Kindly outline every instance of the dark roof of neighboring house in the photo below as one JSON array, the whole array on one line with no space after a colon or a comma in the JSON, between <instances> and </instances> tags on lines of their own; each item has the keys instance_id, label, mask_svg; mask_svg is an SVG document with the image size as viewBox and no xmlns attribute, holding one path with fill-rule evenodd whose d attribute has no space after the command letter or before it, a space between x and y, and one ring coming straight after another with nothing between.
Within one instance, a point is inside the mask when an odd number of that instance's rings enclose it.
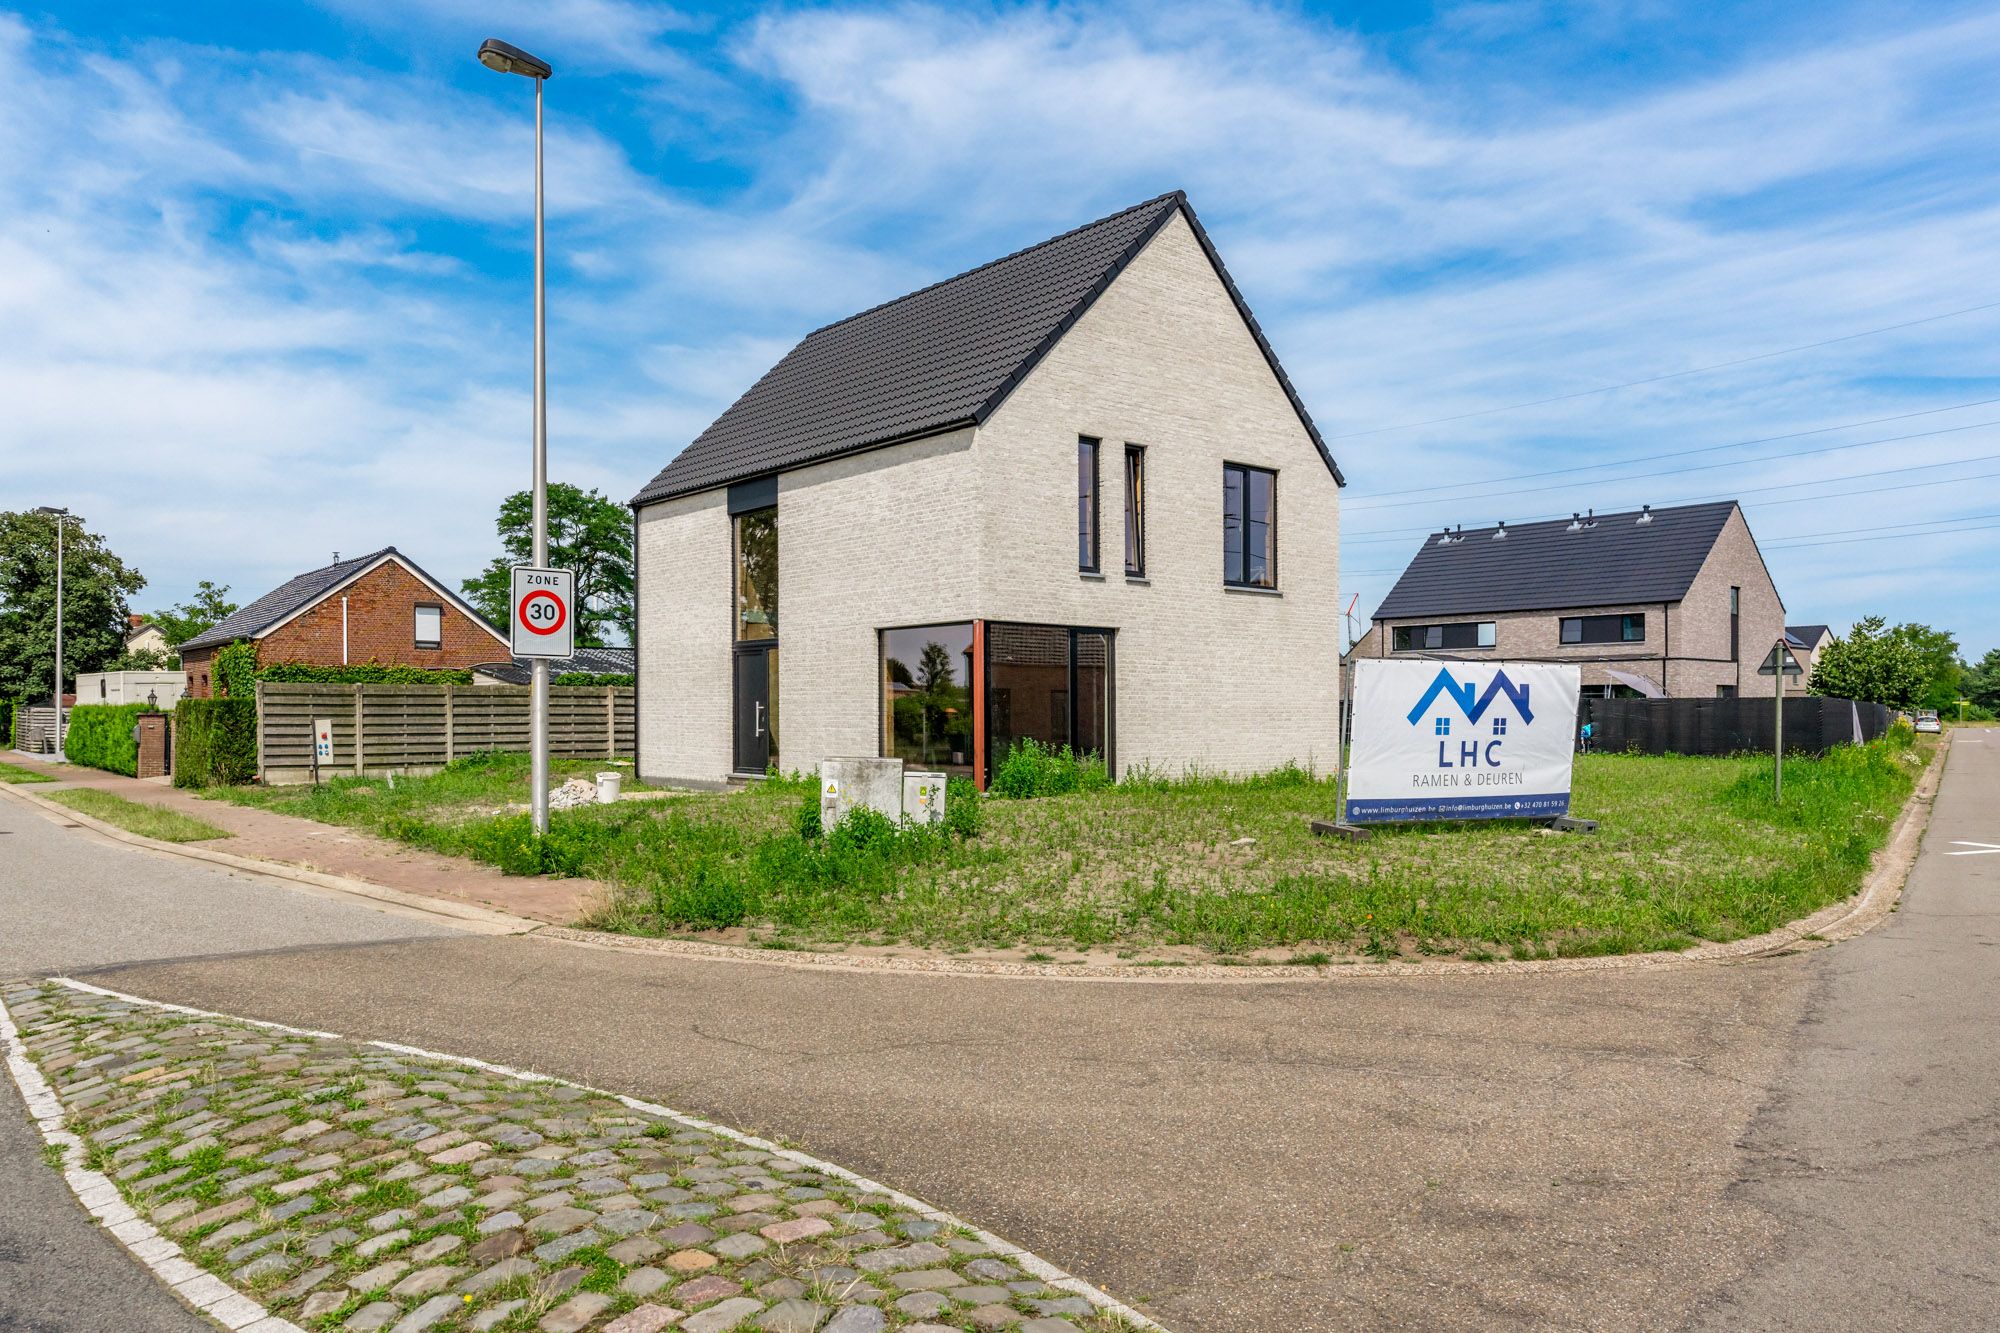
<instances>
[{"instance_id":1,"label":"dark roof of neighboring house","mask_svg":"<svg viewBox=\"0 0 2000 1333\"><path fill-rule=\"evenodd\" d=\"M392 557L440 590L477 623L491 629L482 616L404 556L393 545L362 556L338 560L326 566L297 575L269 593L244 606L209 629L177 646L180 652L227 644L236 640L256 638L287 617L321 599L342 584L386 557Z\"/></svg>"},{"instance_id":2,"label":"dark roof of neighboring house","mask_svg":"<svg viewBox=\"0 0 2000 1333\"><path fill-rule=\"evenodd\" d=\"M632 674L636 672L636 651L632 646L620 647L579 647L571 658L551 662L552 674L587 672L597 675L613 675ZM530 684L533 658L517 657L510 660L483 664L474 668L475 672L512 684Z\"/></svg>"},{"instance_id":3,"label":"dark roof of neighboring house","mask_svg":"<svg viewBox=\"0 0 2000 1333\"><path fill-rule=\"evenodd\" d=\"M1650 510L1650 522L1640 523L1641 511L1596 516L1593 524L1572 533L1570 519L1507 526L1505 539L1495 539L1497 527L1463 531L1462 539L1441 543L1442 533L1430 535L1374 615L1375 619L1553 609L1678 601L1684 596L1737 505L1731 501Z\"/></svg>"},{"instance_id":4,"label":"dark roof of neighboring house","mask_svg":"<svg viewBox=\"0 0 2000 1333\"><path fill-rule=\"evenodd\" d=\"M1833 637L1829 626L1822 624L1787 626L1786 633L1805 647L1811 648L1817 645L1821 640Z\"/></svg>"},{"instance_id":5,"label":"dark roof of neighboring house","mask_svg":"<svg viewBox=\"0 0 2000 1333\"><path fill-rule=\"evenodd\" d=\"M631 502L635 507L941 431L983 423L1175 213L1185 216L1336 481L1345 479L1182 191L1160 196L810 333L666 466Z\"/></svg>"}]
</instances>

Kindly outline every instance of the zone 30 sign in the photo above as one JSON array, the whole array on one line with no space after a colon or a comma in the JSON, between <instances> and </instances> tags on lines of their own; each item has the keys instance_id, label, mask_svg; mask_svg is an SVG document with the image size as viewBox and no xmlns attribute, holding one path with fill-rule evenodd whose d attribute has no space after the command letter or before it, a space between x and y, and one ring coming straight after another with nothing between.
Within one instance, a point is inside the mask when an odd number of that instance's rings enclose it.
<instances>
[{"instance_id":1,"label":"zone 30 sign","mask_svg":"<svg viewBox=\"0 0 2000 1333\"><path fill-rule=\"evenodd\" d=\"M573 656L573 573L565 570L524 567L512 567L510 606L511 651L518 657L565 659Z\"/></svg>"},{"instance_id":2,"label":"zone 30 sign","mask_svg":"<svg viewBox=\"0 0 2000 1333\"><path fill-rule=\"evenodd\" d=\"M1345 818L1352 823L1437 820L1553 818L1568 813L1580 679L1578 667L1543 664L1365 660L1355 663L1352 739Z\"/></svg>"}]
</instances>

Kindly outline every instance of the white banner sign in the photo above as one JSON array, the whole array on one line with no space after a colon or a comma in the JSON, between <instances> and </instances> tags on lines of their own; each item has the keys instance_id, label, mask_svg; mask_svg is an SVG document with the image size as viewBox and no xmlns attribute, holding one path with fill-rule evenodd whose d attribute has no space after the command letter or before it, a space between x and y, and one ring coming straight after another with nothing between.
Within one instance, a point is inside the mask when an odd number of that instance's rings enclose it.
<instances>
[{"instance_id":1,"label":"white banner sign","mask_svg":"<svg viewBox=\"0 0 2000 1333\"><path fill-rule=\"evenodd\" d=\"M1350 823L1483 819L1546 819L1568 813L1580 683L1579 667L1544 664L1363 660L1356 662L1346 816Z\"/></svg>"}]
</instances>

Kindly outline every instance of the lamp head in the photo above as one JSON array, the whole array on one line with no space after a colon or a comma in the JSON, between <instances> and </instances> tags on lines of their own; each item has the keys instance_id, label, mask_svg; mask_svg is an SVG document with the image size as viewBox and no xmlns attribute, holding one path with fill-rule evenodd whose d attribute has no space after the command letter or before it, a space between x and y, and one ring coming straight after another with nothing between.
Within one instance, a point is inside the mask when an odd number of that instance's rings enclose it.
<instances>
[{"instance_id":1,"label":"lamp head","mask_svg":"<svg viewBox=\"0 0 2000 1333\"><path fill-rule=\"evenodd\" d=\"M546 79L552 75L552 67L546 62L510 44L498 39L488 38L479 49L476 56L482 64L497 72L517 74L538 79Z\"/></svg>"}]
</instances>

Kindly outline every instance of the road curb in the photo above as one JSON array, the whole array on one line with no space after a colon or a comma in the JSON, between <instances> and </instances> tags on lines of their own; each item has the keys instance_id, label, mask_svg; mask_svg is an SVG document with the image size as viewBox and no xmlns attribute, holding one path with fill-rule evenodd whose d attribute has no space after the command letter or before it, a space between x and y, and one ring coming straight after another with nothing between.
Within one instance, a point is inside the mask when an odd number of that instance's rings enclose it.
<instances>
[{"instance_id":1,"label":"road curb","mask_svg":"<svg viewBox=\"0 0 2000 1333\"><path fill-rule=\"evenodd\" d=\"M62 1176L80 1203L121 1246L156 1275L186 1305L229 1329L250 1333L306 1333L299 1326L269 1314L265 1306L189 1261L181 1247L167 1238L126 1204L115 1183L102 1173L88 1168L82 1139L61 1127L65 1121L60 1102L29 1055L4 999L0 997L0 1045L5 1047L7 1068L27 1108L28 1115L45 1143L57 1147L63 1155Z\"/></svg>"},{"instance_id":2,"label":"road curb","mask_svg":"<svg viewBox=\"0 0 2000 1333\"><path fill-rule=\"evenodd\" d=\"M544 928L545 923L457 900L417 894L368 881L318 871L292 863L247 857L192 845L164 842L136 834L34 793L23 791L14 784L0 784L0 796L12 797L43 812L80 825L110 839L140 849L221 866L293 884L303 885L393 906L428 917L448 919L455 926L480 934L527 934Z\"/></svg>"},{"instance_id":3,"label":"road curb","mask_svg":"<svg viewBox=\"0 0 2000 1333\"><path fill-rule=\"evenodd\" d=\"M819 1158L659 1104L547 1074L395 1042L361 1039L356 1043L397 1054L461 1066L519 1081L557 1084L615 1100L630 1109L737 1142L756 1151L778 1156L805 1168L846 1181L860 1192L879 1194L897 1206L947 1228L962 1229L1043 1282L1084 1299L1101 1312L1122 1318L1136 1329L1168 1333L1164 1326L1026 1249L917 1198ZM4 1002L0 998L0 1036L5 1038L10 1068L45 1139L63 1142L70 1158L80 1163L84 1152L79 1137L61 1129L61 1104L29 1057ZM316 1039L357 1040L338 1034L152 1000L59 975L47 980L70 989L162 1011L222 1021ZM201 1270L200 1280L227 1294L197 1308L246 1333L305 1333L293 1324L267 1315L263 1307ZM167 1241L123 1203L114 1183L99 1173L80 1169L65 1172L66 1177L91 1178L86 1187L70 1181L81 1200L87 1187L98 1198L107 1190L113 1201L106 1211L121 1211L178 1258L181 1248ZM232 1298L255 1307L262 1321L233 1322L214 1310ZM28 1079L34 1082L38 1092L29 1094ZM123 1242L138 1255L133 1242Z\"/></svg>"}]
</instances>

